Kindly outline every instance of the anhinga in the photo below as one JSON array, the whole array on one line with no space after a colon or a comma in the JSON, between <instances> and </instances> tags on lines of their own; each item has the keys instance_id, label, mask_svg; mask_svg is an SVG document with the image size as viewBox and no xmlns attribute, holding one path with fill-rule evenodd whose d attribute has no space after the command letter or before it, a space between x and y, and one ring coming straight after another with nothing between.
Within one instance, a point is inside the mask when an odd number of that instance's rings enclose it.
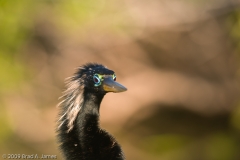
<instances>
[{"instance_id":1,"label":"anhinga","mask_svg":"<svg viewBox=\"0 0 240 160\"><path fill-rule=\"evenodd\" d=\"M62 101L59 105L61 109L59 116L57 131L60 148L62 152L65 159L70 160L121 160L125 159L122 151L120 146L112 136L107 132L99 127L99 112L100 104L105 94L109 92L122 92L128 90L123 86L116 82L116 76L114 71L108 69L100 64L93 63L89 63L80 67L79 67L77 71L73 76L68 79L67 88L62 97Z\"/></svg>"}]
</instances>

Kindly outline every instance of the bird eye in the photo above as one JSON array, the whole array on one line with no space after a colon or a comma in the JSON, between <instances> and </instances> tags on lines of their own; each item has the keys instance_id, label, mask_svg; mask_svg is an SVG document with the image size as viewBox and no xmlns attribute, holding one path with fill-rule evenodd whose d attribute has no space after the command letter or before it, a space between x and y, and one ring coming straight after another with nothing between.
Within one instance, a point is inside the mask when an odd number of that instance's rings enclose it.
<instances>
[{"instance_id":1,"label":"bird eye","mask_svg":"<svg viewBox=\"0 0 240 160\"><path fill-rule=\"evenodd\" d=\"M117 75L113 74L113 80L116 81L116 76Z\"/></svg>"},{"instance_id":2,"label":"bird eye","mask_svg":"<svg viewBox=\"0 0 240 160\"><path fill-rule=\"evenodd\" d=\"M99 86L101 83L101 81L97 74L96 73L93 77L93 80L95 84L95 86Z\"/></svg>"}]
</instances>

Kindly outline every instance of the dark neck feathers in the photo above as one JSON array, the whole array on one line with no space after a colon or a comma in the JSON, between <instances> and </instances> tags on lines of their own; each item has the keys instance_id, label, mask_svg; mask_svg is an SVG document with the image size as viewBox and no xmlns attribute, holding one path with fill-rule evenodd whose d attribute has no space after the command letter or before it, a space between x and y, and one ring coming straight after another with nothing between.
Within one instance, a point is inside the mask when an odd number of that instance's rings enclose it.
<instances>
[{"instance_id":1,"label":"dark neck feathers","mask_svg":"<svg viewBox=\"0 0 240 160\"><path fill-rule=\"evenodd\" d=\"M104 94L95 95L95 94L84 91L81 96L82 99L77 99L81 101L81 102L75 104L81 104L80 109L77 113L77 115L72 124L73 126L69 131L69 120L72 119L67 119L68 115L65 111L69 111L69 106L74 112L74 108L71 101L67 101L64 103L63 110L60 122L59 121L60 126L58 129L58 136L60 143L60 148L64 155L64 157L68 160L123 160L123 154L119 145L112 136L105 131L99 128L99 111L101 102L104 96Z\"/></svg>"}]
</instances>

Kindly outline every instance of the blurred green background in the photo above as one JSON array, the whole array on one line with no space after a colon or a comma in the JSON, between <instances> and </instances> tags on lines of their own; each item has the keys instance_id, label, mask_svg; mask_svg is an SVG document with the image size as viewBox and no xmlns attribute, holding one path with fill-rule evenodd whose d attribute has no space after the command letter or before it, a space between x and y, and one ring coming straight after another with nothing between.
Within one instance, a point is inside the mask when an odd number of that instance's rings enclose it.
<instances>
[{"instance_id":1,"label":"blurred green background","mask_svg":"<svg viewBox=\"0 0 240 160\"><path fill-rule=\"evenodd\" d=\"M159 160L240 160L240 94L239 90L240 66L240 1L234 0L214 0L206 1L198 0L192 1L186 0L116 1L103 0L95 1L91 0L85 1L72 0L66 1L44 0L38 1L24 0L20 1L6 0L0 0L0 117L0 154L46 154L57 155L58 159L62 159L56 142L55 131L58 110L57 106L58 100L64 88L64 79L74 74L74 68L87 62L97 62L102 63L116 72L118 81L127 87L129 91L119 94L109 94L104 98L101 108L101 126L115 136L122 146L128 160Z\"/></svg>"}]
</instances>

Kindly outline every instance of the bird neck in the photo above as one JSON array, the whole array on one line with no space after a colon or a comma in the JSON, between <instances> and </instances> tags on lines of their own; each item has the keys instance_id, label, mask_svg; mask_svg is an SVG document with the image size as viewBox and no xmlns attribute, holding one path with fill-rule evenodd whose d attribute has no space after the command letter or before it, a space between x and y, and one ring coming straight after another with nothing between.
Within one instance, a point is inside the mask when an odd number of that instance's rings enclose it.
<instances>
[{"instance_id":1,"label":"bird neck","mask_svg":"<svg viewBox=\"0 0 240 160\"><path fill-rule=\"evenodd\" d=\"M104 96L104 94L98 94L98 95L90 93L85 93L84 96L84 101L81 112L80 111L80 115L92 115L99 116L99 111L101 102Z\"/></svg>"},{"instance_id":2,"label":"bird neck","mask_svg":"<svg viewBox=\"0 0 240 160\"><path fill-rule=\"evenodd\" d=\"M105 95L98 95L89 93L85 93L84 96L84 101L76 121L77 124L74 126L76 126L79 133L80 139L82 139L83 138L85 134L95 134L99 128L99 111L101 102L104 96ZM87 128L91 128L90 131L90 132L85 129Z\"/></svg>"},{"instance_id":3,"label":"bird neck","mask_svg":"<svg viewBox=\"0 0 240 160\"><path fill-rule=\"evenodd\" d=\"M90 153L89 149L93 147L95 142L96 141L92 138L97 136L98 134L100 129L99 126L99 112L100 104L104 96L104 95L85 94L84 98L84 102L80 112L77 118L76 124L78 135L77 133L78 137L79 143L84 153ZM89 157L90 155L86 156Z\"/></svg>"}]
</instances>

